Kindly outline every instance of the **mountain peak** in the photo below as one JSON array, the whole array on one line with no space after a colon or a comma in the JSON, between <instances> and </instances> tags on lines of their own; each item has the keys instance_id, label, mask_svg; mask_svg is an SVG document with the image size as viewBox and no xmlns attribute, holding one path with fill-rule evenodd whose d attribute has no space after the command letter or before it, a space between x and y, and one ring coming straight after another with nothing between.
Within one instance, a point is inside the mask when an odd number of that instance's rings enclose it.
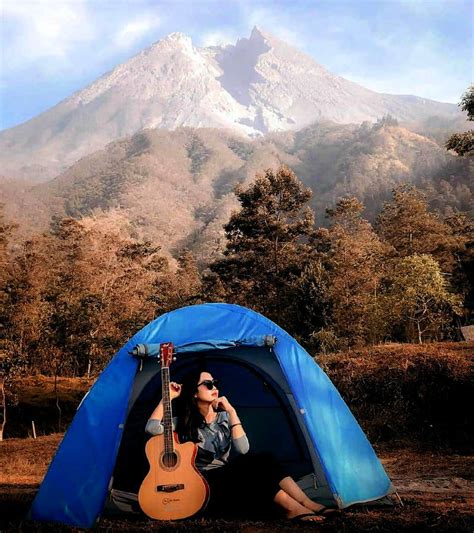
<instances>
[{"instance_id":1,"label":"mountain peak","mask_svg":"<svg viewBox=\"0 0 474 533\"><path fill-rule=\"evenodd\" d=\"M250 36L248 40L251 42L265 43L267 44L271 43L277 39L270 33L266 31L260 27L255 25L252 30Z\"/></svg>"},{"instance_id":2,"label":"mountain peak","mask_svg":"<svg viewBox=\"0 0 474 533\"><path fill-rule=\"evenodd\" d=\"M338 123L374 121L387 113L403 121L419 120L432 115L453 116L457 111L456 106L421 99L379 94L331 73L302 51L255 25L249 36L238 40L234 46L196 47L189 36L180 32L171 33L39 116L0 135L0 151L7 153L10 169L24 168L26 159L29 165L44 165L46 169L64 166L118 138L132 134L144 128L214 127L232 129L242 134L254 136L273 131L300 129L315 121L328 120Z\"/></svg>"},{"instance_id":3,"label":"mountain peak","mask_svg":"<svg viewBox=\"0 0 474 533\"><path fill-rule=\"evenodd\" d=\"M263 29L256 25L255 25L252 30L250 35L250 39L259 39L264 38L266 37L266 33Z\"/></svg>"},{"instance_id":4,"label":"mountain peak","mask_svg":"<svg viewBox=\"0 0 474 533\"><path fill-rule=\"evenodd\" d=\"M191 43L192 45L192 41L191 37L181 32L174 32L169 34L161 40L166 41L171 41L182 42Z\"/></svg>"},{"instance_id":5,"label":"mountain peak","mask_svg":"<svg viewBox=\"0 0 474 533\"><path fill-rule=\"evenodd\" d=\"M174 46L188 48L192 48L193 46L191 37L181 32L174 32L167 35L158 41L154 42L151 48L157 48L165 46Z\"/></svg>"}]
</instances>

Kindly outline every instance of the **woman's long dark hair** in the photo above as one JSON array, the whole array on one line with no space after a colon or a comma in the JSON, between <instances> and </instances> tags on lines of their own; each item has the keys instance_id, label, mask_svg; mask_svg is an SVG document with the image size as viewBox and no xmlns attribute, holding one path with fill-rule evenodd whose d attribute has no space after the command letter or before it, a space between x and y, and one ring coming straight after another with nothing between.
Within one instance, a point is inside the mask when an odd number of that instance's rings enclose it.
<instances>
[{"instance_id":1,"label":"woman's long dark hair","mask_svg":"<svg viewBox=\"0 0 474 533\"><path fill-rule=\"evenodd\" d=\"M189 441L195 442L199 442L198 428L205 426L205 420L197 406L195 395L197 391L197 386L202 372L207 372L203 369L195 369L190 371L182 380L182 387L180 395L176 401L176 415L178 419L176 430L181 443Z\"/></svg>"}]
</instances>

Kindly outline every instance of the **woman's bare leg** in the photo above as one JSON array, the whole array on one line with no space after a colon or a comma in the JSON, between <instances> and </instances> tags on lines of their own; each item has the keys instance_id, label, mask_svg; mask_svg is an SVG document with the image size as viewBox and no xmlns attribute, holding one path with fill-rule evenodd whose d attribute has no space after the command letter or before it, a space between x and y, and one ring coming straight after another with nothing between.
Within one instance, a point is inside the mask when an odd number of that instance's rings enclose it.
<instances>
[{"instance_id":1,"label":"woman's bare leg","mask_svg":"<svg viewBox=\"0 0 474 533\"><path fill-rule=\"evenodd\" d=\"M317 512L326 507L315 502L308 498L302 490L290 476L287 476L280 481L279 485L283 491L287 493L291 498L295 500L306 508L312 511Z\"/></svg>"},{"instance_id":2,"label":"woman's bare leg","mask_svg":"<svg viewBox=\"0 0 474 533\"><path fill-rule=\"evenodd\" d=\"M281 490L275 495L274 500L275 502L286 510L286 515L288 519L294 518L299 515L307 514L311 511L305 506L301 504L293 498L283 490ZM315 515L313 516L308 516L303 518L303 520L311 521L315 521L319 522L324 519L320 516Z\"/></svg>"}]
</instances>

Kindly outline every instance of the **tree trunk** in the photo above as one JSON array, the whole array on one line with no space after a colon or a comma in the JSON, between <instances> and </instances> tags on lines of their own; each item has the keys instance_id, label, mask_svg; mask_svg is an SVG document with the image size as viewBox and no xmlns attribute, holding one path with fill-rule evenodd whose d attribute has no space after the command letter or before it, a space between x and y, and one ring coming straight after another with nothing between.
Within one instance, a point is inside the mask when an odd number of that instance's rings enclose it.
<instances>
[{"instance_id":1,"label":"tree trunk","mask_svg":"<svg viewBox=\"0 0 474 533\"><path fill-rule=\"evenodd\" d=\"M280 294L279 273L278 252L278 235L274 242L274 265L275 273L276 295L276 304L277 310L276 308L277 313L278 321L281 319L281 315Z\"/></svg>"},{"instance_id":2,"label":"tree trunk","mask_svg":"<svg viewBox=\"0 0 474 533\"><path fill-rule=\"evenodd\" d=\"M56 400L56 406L58 410L58 432L61 432L61 421L62 411L59 402L59 397L57 387L57 382L58 372L56 371L55 373L54 388Z\"/></svg>"},{"instance_id":3,"label":"tree trunk","mask_svg":"<svg viewBox=\"0 0 474 533\"><path fill-rule=\"evenodd\" d=\"M3 441L4 430L6 423L7 418L6 411L7 406L6 405L5 384L4 380L2 380L0 385L1 395L1 396L2 418L0 422L0 441Z\"/></svg>"},{"instance_id":4,"label":"tree trunk","mask_svg":"<svg viewBox=\"0 0 474 533\"><path fill-rule=\"evenodd\" d=\"M424 343L422 341L422 334L420 326L420 322L417 322L418 334L419 345L420 344Z\"/></svg>"}]
</instances>

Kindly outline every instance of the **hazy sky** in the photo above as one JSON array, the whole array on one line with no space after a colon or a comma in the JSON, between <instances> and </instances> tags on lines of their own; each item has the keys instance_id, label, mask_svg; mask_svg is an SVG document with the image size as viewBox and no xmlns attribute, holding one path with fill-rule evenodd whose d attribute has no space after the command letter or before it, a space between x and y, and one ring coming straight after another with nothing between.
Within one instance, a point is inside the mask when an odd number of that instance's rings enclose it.
<instances>
[{"instance_id":1,"label":"hazy sky","mask_svg":"<svg viewBox=\"0 0 474 533\"><path fill-rule=\"evenodd\" d=\"M191 36L196 46L233 43L240 37L248 37L253 26L257 25L310 54L314 59L332 72L376 91L397 94L410 94L456 104L473 79L473 52L474 2L470 0L286 0L282 1L236 0L29 0L0 0L1 17L0 100L0 129L8 128L32 118L93 81L107 71L173 31L180 31Z\"/></svg>"}]
</instances>

